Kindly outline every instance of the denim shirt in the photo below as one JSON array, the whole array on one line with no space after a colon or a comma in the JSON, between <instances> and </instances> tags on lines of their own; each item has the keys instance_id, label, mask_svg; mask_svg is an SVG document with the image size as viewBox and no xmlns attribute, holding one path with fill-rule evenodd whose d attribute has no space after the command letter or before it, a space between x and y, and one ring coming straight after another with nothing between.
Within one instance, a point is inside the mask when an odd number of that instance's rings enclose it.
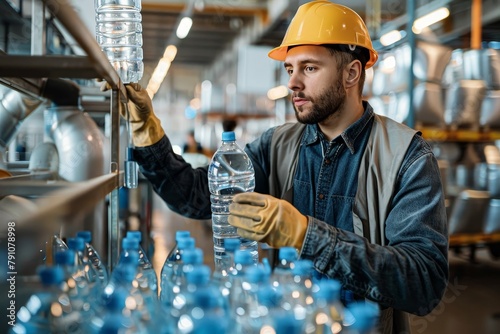
<instances>
[{"instance_id":1,"label":"denim shirt","mask_svg":"<svg viewBox=\"0 0 500 334\"><path fill-rule=\"evenodd\" d=\"M373 119L373 110L368 103L362 117L331 142L327 141L315 125L308 125L302 138L297 169L294 180L294 206L303 214L309 216L307 230L300 256L313 261L316 270L329 277L340 280L345 288L350 289L356 294L378 302L384 307L389 307L420 315L428 314L441 299L448 280L448 266L447 257L448 243L444 199L437 162L429 145L418 135L414 137L404 159L398 175L394 195L386 222L386 246L371 244L364 238L353 233L352 209L357 187L357 178L360 161L367 143ZM173 211L192 218L209 219L211 215L206 167L193 169L179 156L173 153L169 140L165 137L160 142L149 147L135 149L134 155L141 168L142 173L149 179L155 190ZM253 163L256 177L256 192L269 193L268 176L272 134L276 128L270 128L252 143L246 145L245 149Z\"/></svg>"}]
</instances>

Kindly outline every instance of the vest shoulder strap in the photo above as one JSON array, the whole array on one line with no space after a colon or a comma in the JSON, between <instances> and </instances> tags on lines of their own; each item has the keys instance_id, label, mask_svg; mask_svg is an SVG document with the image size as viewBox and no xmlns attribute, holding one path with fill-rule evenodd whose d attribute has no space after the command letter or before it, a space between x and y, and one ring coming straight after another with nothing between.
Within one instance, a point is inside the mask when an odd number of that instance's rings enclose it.
<instances>
[{"instance_id":1,"label":"vest shoulder strap","mask_svg":"<svg viewBox=\"0 0 500 334\"><path fill-rule=\"evenodd\" d=\"M291 191L300 148L300 141L304 132L306 125L298 123L286 123L277 127L274 132L271 141L270 164L269 182L270 188L270 194L275 197L285 199L291 202L293 195Z\"/></svg>"}]
</instances>

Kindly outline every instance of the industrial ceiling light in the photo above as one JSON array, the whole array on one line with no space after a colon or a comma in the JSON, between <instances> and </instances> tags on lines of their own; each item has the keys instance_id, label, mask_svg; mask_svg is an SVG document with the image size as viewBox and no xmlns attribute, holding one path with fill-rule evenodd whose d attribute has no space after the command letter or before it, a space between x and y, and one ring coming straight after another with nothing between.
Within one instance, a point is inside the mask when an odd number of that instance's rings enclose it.
<instances>
[{"instance_id":1,"label":"industrial ceiling light","mask_svg":"<svg viewBox=\"0 0 500 334\"><path fill-rule=\"evenodd\" d=\"M178 27L176 31L176 35L179 39L183 39L188 35L193 23L192 19L189 17L183 17L179 23Z\"/></svg>"},{"instance_id":2,"label":"industrial ceiling light","mask_svg":"<svg viewBox=\"0 0 500 334\"><path fill-rule=\"evenodd\" d=\"M384 46L388 46L397 42L406 36L406 31L393 30L386 33L380 37L380 43Z\"/></svg>"},{"instance_id":3,"label":"industrial ceiling light","mask_svg":"<svg viewBox=\"0 0 500 334\"><path fill-rule=\"evenodd\" d=\"M415 20L412 29L415 34L418 34L422 32L424 28L428 27L448 17L450 13L447 7L442 7L438 9Z\"/></svg>"}]
</instances>

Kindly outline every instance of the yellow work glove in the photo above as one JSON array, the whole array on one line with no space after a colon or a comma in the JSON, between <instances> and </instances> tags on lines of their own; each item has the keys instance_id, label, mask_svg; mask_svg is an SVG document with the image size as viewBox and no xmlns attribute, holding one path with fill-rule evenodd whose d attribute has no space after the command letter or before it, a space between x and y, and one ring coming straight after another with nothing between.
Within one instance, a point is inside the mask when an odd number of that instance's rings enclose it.
<instances>
[{"instance_id":1,"label":"yellow work glove","mask_svg":"<svg viewBox=\"0 0 500 334\"><path fill-rule=\"evenodd\" d=\"M164 136L164 132L161 126L161 123L154 113L151 99L146 90L141 87L138 83L125 84L125 87L129 101L127 105L129 114L128 119L126 113L126 108L121 108L121 114L125 120L129 120L131 128L133 144L137 147L142 147L149 146L156 143ZM110 89L110 85L106 83L101 86L101 91L105 91Z\"/></svg>"},{"instance_id":2,"label":"yellow work glove","mask_svg":"<svg viewBox=\"0 0 500 334\"><path fill-rule=\"evenodd\" d=\"M234 196L233 201L229 208L230 213L229 218L229 223L238 228L237 232L241 237L266 243L275 248L280 248L286 246L292 246L300 250L304 240L308 224L308 217L302 214L287 201L278 199L272 196L252 192L254 193L241 193Z\"/></svg>"}]
</instances>

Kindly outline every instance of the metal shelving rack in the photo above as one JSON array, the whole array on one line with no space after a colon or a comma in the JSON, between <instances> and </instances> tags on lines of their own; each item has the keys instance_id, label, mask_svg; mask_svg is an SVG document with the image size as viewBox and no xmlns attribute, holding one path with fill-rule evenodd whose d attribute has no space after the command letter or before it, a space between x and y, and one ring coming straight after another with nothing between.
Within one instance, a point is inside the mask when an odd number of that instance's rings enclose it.
<instances>
[{"instance_id":1,"label":"metal shelving rack","mask_svg":"<svg viewBox=\"0 0 500 334\"><path fill-rule=\"evenodd\" d=\"M68 0L42 0L38 3L49 11L66 29L85 52L87 56L11 55L0 52L0 83L30 96L39 97L41 79L49 77L58 78L101 78L107 81L112 88L111 94L110 111L111 125L110 170L108 174L83 182L50 181L44 177L26 175L0 179L0 196L10 195L31 196L44 195L34 201L39 209L33 214L26 213L17 224L20 237L24 233L46 233L71 221L72 215L91 209L109 195L107 260L110 271L118 258L119 252L118 189L123 183L123 173L119 167L119 110L121 103L127 101L126 91L118 75L98 45L93 34L89 31Z\"/></svg>"}]
</instances>

